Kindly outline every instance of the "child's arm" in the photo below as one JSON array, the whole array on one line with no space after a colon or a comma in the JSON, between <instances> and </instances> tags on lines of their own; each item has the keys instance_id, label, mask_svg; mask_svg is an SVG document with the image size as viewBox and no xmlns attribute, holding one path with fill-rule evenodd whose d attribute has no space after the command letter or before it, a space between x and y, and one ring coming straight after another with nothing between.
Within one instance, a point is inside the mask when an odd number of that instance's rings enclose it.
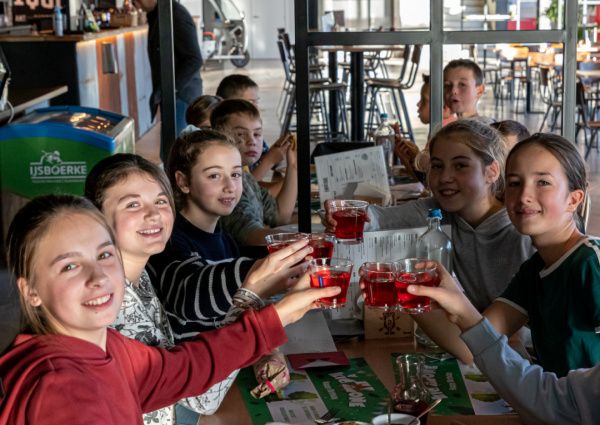
<instances>
[{"instance_id":1,"label":"child's arm","mask_svg":"<svg viewBox=\"0 0 600 425\"><path fill-rule=\"evenodd\" d=\"M528 317L520 311L505 302L499 301L494 301L484 312L483 314L497 331L500 333L510 337L514 334L523 326L527 323Z\"/></svg>"},{"instance_id":2,"label":"child's arm","mask_svg":"<svg viewBox=\"0 0 600 425\"><path fill-rule=\"evenodd\" d=\"M442 310L434 310L428 313L412 316L415 321L421 328L440 348L456 357L457 359L466 364L473 364L473 357L470 351L460 337L461 331L457 325L449 321L446 313Z\"/></svg>"},{"instance_id":3,"label":"child's arm","mask_svg":"<svg viewBox=\"0 0 600 425\"><path fill-rule=\"evenodd\" d=\"M289 148L286 155L287 161L287 169L283 185L276 199L278 212L278 225L281 225L290 223L294 209L297 197L297 184L298 180L297 171L297 151Z\"/></svg>"},{"instance_id":4,"label":"child's arm","mask_svg":"<svg viewBox=\"0 0 600 425\"><path fill-rule=\"evenodd\" d=\"M277 164L284 160L287 152L290 147L290 134L286 134L278 139L260 159L258 164L251 173L257 181L261 181L268 172Z\"/></svg>"}]
</instances>

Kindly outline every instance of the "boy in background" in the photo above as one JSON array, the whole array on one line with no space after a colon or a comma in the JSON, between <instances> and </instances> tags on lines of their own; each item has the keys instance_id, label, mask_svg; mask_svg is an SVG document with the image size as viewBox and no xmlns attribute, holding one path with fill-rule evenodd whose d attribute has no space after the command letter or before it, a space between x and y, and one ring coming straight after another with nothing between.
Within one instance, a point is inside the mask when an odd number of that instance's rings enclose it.
<instances>
[{"instance_id":1,"label":"boy in background","mask_svg":"<svg viewBox=\"0 0 600 425\"><path fill-rule=\"evenodd\" d=\"M449 62L445 67L443 72L444 80L444 102L459 119L470 118L479 120L487 124L490 124L496 120L491 118L480 116L477 110L477 104L484 92L485 88L482 69L475 62L465 59L457 59Z\"/></svg>"},{"instance_id":2,"label":"boy in background","mask_svg":"<svg viewBox=\"0 0 600 425\"><path fill-rule=\"evenodd\" d=\"M267 189L260 186L256 178L245 170L243 177L243 192L239 203L230 215L221 219L224 227L240 245L246 246L265 245L264 237L268 234L273 232L270 228L290 223L297 196L297 159L296 150L289 140L285 146L285 156L287 163L287 170L280 190L276 197L272 196ZM242 155L242 165L249 167L256 163L260 156L262 139L262 121L258 109L250 102L240 99L229 99L221 102L213 111L211 115L212 128L230 135L235 140Z\"/></svg>"},{"instance_id":3,"label":"boy in background","mask_svg":"<svg viewBox=\"0 0 600 425\"><path fill-rule=\"evenodd\" d=\"M258 109L260 100L259 93L259 88L256 82L246 75L238 74L231 74L221 80L216 92L216 95L224 99L243 99L251 103ZM270 148L266 142L262 139L262 149L260 157L250 167L250 171L257 181L262 181L268 172L285 159L285 153L288 149L290 141L289 135L284 135L277 140ZM275 197L280 189L280 185L267 185L271 194Z\"/></svg>"}]
</instances>

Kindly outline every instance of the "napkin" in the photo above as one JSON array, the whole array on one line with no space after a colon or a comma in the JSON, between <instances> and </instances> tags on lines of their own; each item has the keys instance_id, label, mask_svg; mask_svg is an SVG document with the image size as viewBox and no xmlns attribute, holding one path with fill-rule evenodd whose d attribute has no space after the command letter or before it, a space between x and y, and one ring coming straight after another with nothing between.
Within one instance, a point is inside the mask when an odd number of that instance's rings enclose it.
<instances>
[{"instance_id":1,"label":"napkin","mask_svg":"<svg viewBox=\"0 0 600 425\"><path fill-rule=\"evenodd\" d=\"M253 367L258 384L255 388L251 390L251 395L255 398L262 398L272 393L283 389L290 381L290 375L283 354L278 351L274 352L261 358Z\"/></svg>"}]
</instances>

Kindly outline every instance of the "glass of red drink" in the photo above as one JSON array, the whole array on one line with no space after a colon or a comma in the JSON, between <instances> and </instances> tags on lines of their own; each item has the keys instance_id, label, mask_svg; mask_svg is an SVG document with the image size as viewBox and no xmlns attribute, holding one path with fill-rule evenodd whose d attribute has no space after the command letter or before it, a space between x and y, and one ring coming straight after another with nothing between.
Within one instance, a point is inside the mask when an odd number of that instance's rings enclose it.
<instances>
[{"instance_id":1,"label":"glass of red drink","mask_svg":"<svg viewBox=\"0 0 600 425\"><path fill-rule=\"evenodd\" d=\"M397 298L395 282L395 268L394 263L382 262L364 262L359 271L360 279L360 283L364 298L364 304L371 307L387 309L394 308L398 302Z\"/></svg>"},{"instance_id":2,"label":"glass of red drink","mask_svg":"<svg viewBox=\"0 0 600 425\"><path fill-rule=\"evenodd\" d=\"M333 218L337 223L335 231L335 236L338 242L343 243L358 243L362 242L363 238L364 225L367 218L367 212L368 202L357 200L332 200L329 205Z\"/></svg>"},{"instance_id":3,"label":"glass of red drink","mask_svg":"<svg viewBox=\"0 0 600 425\"><path fill-rule=\"evenodd\" d=\"M318 302L322 308L337 308L345 305L347 297L347 293L350 281L353 264L350 260L339 258L316 258L309 261L309 271L311 287L316 288L336 286L341 287L341 292L336 296L319 299Z\"/></svg>"},{"instance_id":4,"label":"glass of red drink","mask_svg":"<svg viewBox=\"0 0 600 425\"><path fill-rule=\"evenodd\" d=\"M309 235L309 246L313 247L313 251L310 255L314 258L331 258L333 254L333 250L334 246L335 238L333 235L325 233L313 233Z\"/></svg>"},{"instance_id":5,"label":"glass of red drink","mask_svg":"<svg viewBox=\"0 0 600 425\"><path fill-rule=\"evenodd\" d=\"M440 282L440 278L433 263L427 259L410 258L401 260L395 262L396 273L395 280L395 284L397 292L398 304L400 310L410 314L416 314L426 312L431 310L431 300L429 297L413 295L407 292L407 287L412 284L431 286L438 286Z\"/></svg>"},{"instance_id":6,"label":"glass of red drink","mask_svg":"<svg viewBox=\"0 0 600 425\"><path fill-rule=\"evenodd\" d=\"M265 236L265 240L267 244L267 249L270 255L271 254L282 249L299 240L308 238L308 235L304 233L282 233L270 234Z\"/></svg>"}]
</instances>

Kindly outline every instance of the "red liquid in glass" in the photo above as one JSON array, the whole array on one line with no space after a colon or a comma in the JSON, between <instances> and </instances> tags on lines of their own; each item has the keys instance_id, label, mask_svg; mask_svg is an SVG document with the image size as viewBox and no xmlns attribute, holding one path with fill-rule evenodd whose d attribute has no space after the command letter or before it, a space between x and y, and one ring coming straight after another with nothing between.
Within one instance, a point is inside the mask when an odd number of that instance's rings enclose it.
<instances>
[{"instance_id":1,"label":"red liquid in glass","mask_svg":"<svg viewBox=\"0 0 600 425\"><path fill-rule=\"evenodd\" d=\"M409 285L414 284L422 285L431 287L438 286L440 282L439 276L425 272L406 272L397 274L395 284L397 291L398 303L402 308L410 310L413 309L424 311L430 310L431 298L423 296L418 296L408 293L406 290Z\"/></svg>"},{"instance_id":2,"label":"red liquid in glass","mask_svg":"<svg viewBox=\"0 0 600 425\"><path fill-rule=\"evenodd\" d=\"M280 250L290 245L292 243L290 242L282 242L280 243L275 243L267 245L267 249L269 253L270 254L271 254Z\"/></svg>"},{"instance_id":3,"label":"red liquid in glass","mask_svg":"<svg viewBox=\"0 0 600 425\"><path fill-rule=\"evenodd\" d=\"M362 240L363 236L364 224L366 221L367 216L365 211L353 209L348 209L346 210L337 210L332 215L333 219L337 222L335 233L336 238L343 240L353 240L357 239Z\"/></svg>"},{"instance_id":4,"label":"red liquid in glass","mask_svg":"<svg viewBox=\"0 0 600 425\"><path fill-rule=\"evenodd\" d=\"M342 288L340 293L336 296L319 299L318 301L324 305L335 307L344 305L346 303L347 293L351 275L350 272L345 271L325 270L321 270L310 274L310 279L311 287L316 288L338 286Z\"/></svg>"},{"instance_id":5,"label":"red liquid in glass","mask_svg":"<svg viewBox=\"0 0 600 425\"><path fill-rule=\"evenodd\" d=\"M364 285L365 299L365 305L377 307L390 307L395 305L397 301L396 289L394 279L390 273L367 272L366 276L361 277L361 281Z\"/></svg>"},{"instance_id":6,"label":"red liquid in glass","mask_svg":"<svg viewBox=\"0 0 600 425\"><path fill-rule=\"evenodd\" d=\"M428 403L422 400L415 401L413 400L400 400L395 402L394 407L394 411L399 413L403 413L414 416L418 416L418 415L429 407ZM428 414L427 414L420 418L419 419L421 424L424 425L427 423Z\"/></svg>"},{"instance_id":7,"label":"red liquid in glass","mask_svg":"<svg viewBox=\"0 0 600 425\"><path fill-rule=\"evenodd\" d=\"M310 255L314 258L331 258L333 254L333 242L328 240L310 239L309 245L313 248L313 252Z\"/></svg>"}]
</instances>

